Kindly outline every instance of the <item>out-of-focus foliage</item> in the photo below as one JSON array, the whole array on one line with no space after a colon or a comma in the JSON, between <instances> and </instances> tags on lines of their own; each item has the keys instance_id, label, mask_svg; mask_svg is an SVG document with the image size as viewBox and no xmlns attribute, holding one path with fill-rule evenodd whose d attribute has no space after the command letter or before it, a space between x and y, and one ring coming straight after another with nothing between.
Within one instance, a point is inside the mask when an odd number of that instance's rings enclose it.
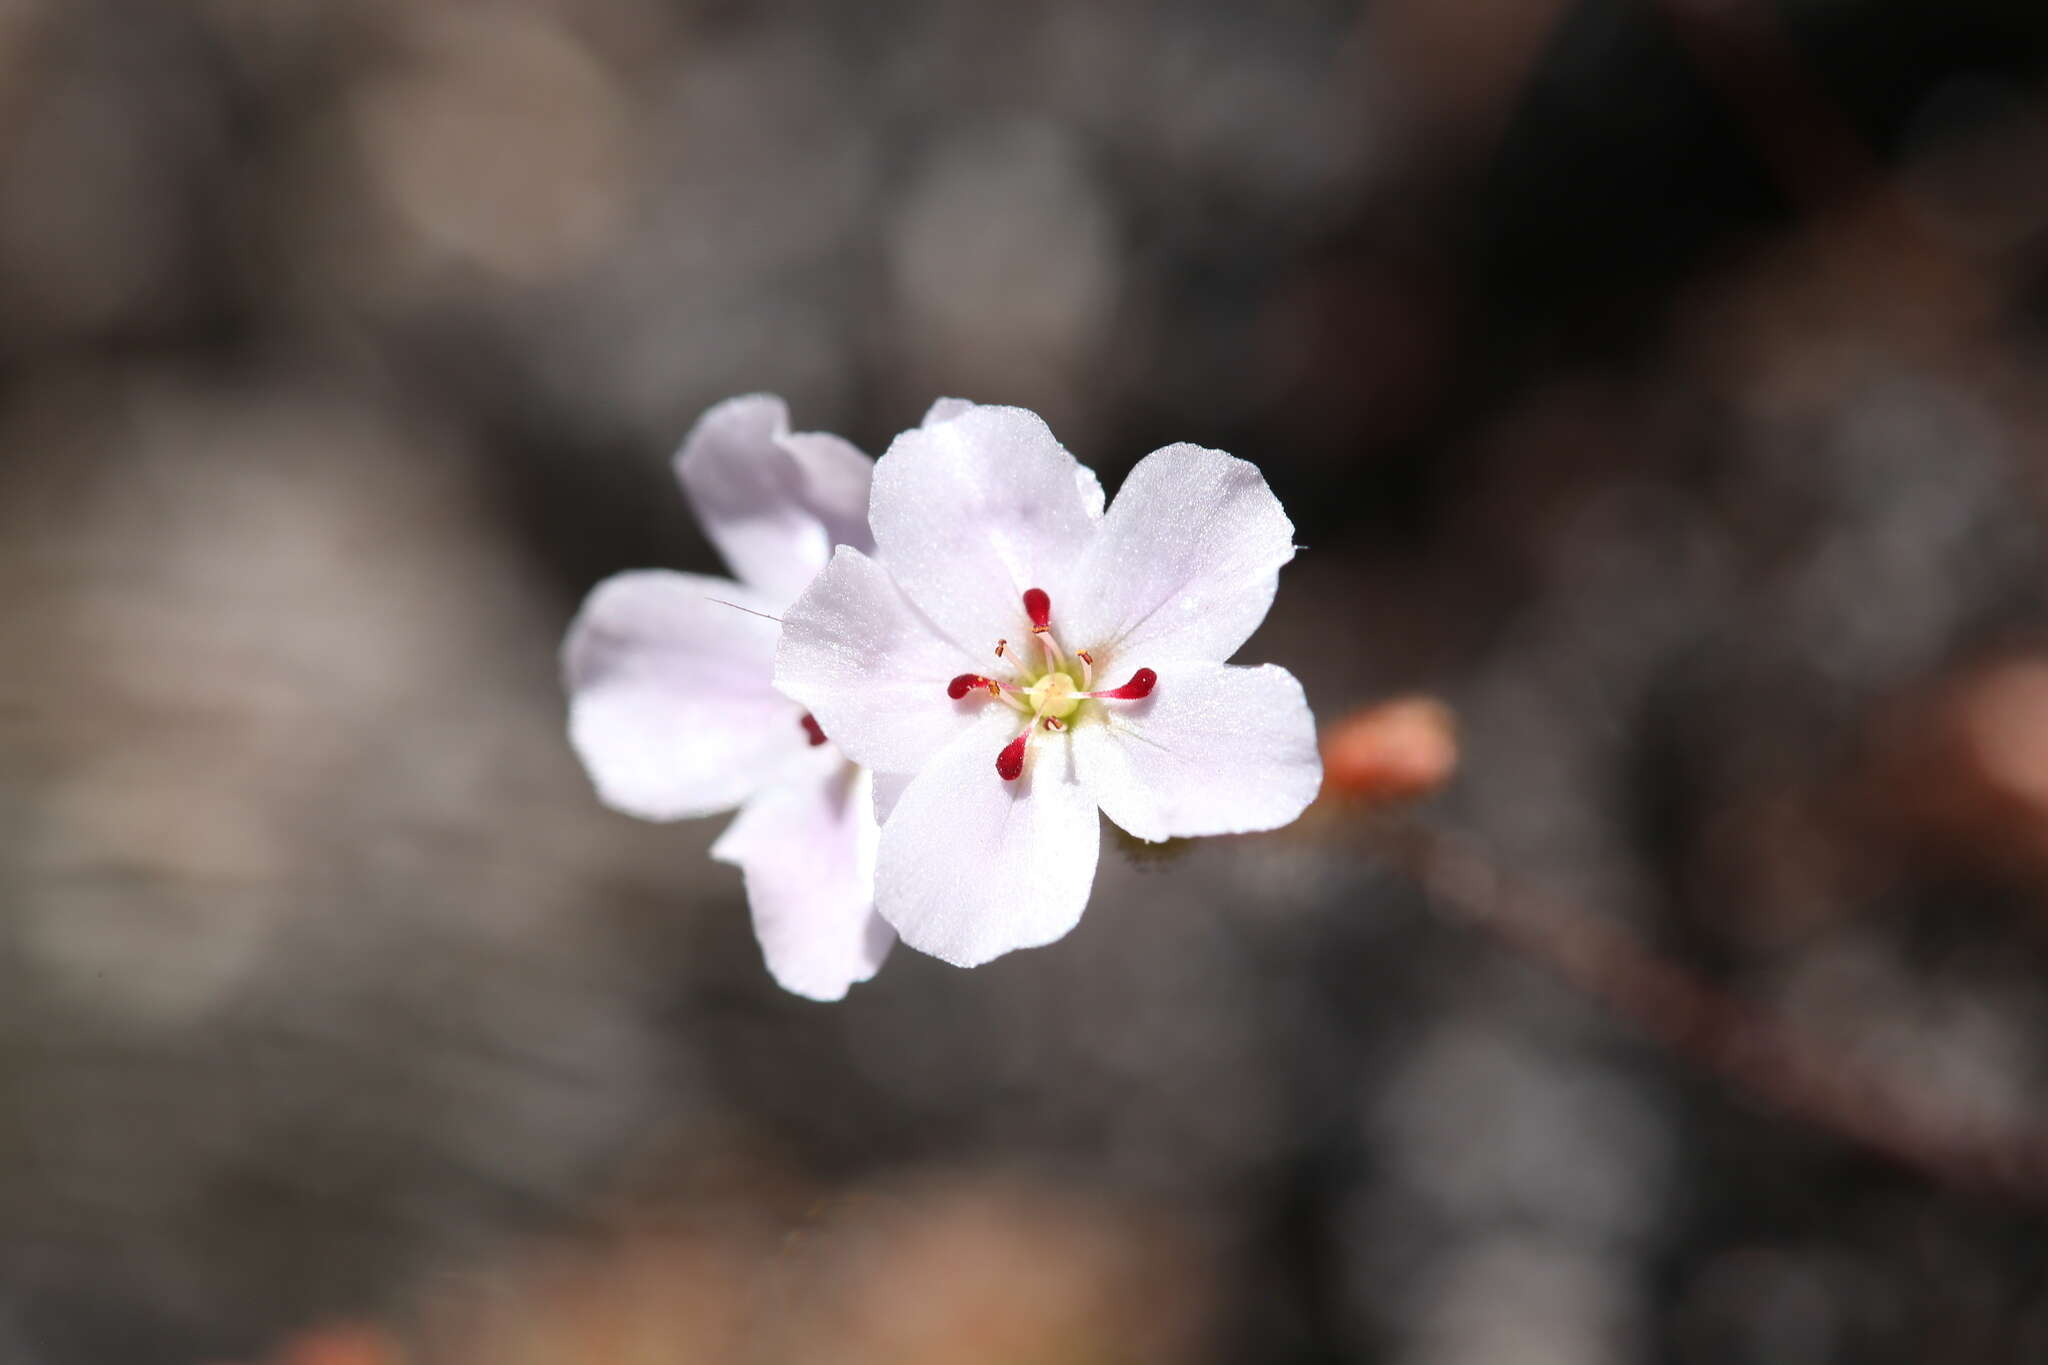
<instances>
[{"instance_id":1,"label":"out-of-focus foliage","mask_svg":"<svg viewBox=\"0 0 2048 1365\"><path fill-rule=\"evenodd\" d=\"M713 564L667 479L669 448L707 402L762 388L876 451L941 392L1032 406L1110 481L1153 445L1191 439L1259 462L1306 545L1252 654L1288 665L1327 721L1401 691L1443 696L1457 711L1458 780L1426 807L1535 880L1885 1079L1958 1127L2025 1131L2048 1117L2048 558L2043 552L2048 11L2023 3L1545 3L865 5L569 0L0 0L0 1360L374 1365L674 1360L1627 1362L2030 1360L2048 1350L2039 1210L1977 1197L1770 1113L1469 930L1446 925L1374 846L1370 816L1332 802L1283 835L1105 861L1089 916L1059 945L964 974L908 953L832 1009L785 997L761 972L735 874L704 857L717 822L645 827L599 809L563 743L553 649L580 593L620 567Z\"/></svg>"}]
</instances>

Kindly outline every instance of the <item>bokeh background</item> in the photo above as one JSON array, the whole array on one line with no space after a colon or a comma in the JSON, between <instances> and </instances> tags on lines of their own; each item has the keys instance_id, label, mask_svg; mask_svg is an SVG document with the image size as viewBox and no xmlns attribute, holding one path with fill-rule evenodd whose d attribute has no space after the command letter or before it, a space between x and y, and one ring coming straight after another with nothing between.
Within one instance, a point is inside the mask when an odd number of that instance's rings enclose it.
<instances>
[{"instance_id":1,"label":"bokeh background","mask_svg":"<svg viewBox=\"0 0 2048 1365\"><path fill-rule=\"evenodd\" d=\"M994 5L646 0L0 0L0 1363L30 1365L651 1365L655 1362L1402 1362L1406 1365L1995 1361L2048 1359L2048 1184L1898 1160L1760 1097L1436 902L1376 831L1417 819L1908 1100L1918 1124L2029 1147L2048 1107L2048 9L2032 0L1420 0ZM563 740L556 643L583 591L623 567L716 568L667 472L673 445L709 402L760 389L877 453L939 393L1032 406L1111 486L1149 448L1189 439L1258 461L1306 545L1248 656L1294 669L1325 722L1399 692L1441 696L1459 715L1460 775L1414 812L1331 801L1286 834L1106 860L1088 917L1066 941L965 974L905 951L837 1007L782 995L761 970L735 874L704 856L722 821L646 826L599 809Z\"/></svg>"}]
</instances>

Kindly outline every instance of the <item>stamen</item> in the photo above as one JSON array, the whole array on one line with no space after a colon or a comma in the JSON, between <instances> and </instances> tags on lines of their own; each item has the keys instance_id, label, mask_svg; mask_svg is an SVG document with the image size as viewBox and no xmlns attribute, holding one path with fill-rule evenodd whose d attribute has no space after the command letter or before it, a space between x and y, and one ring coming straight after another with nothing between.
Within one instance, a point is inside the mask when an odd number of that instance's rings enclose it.
<instances>
[{"instance_id":1,"label":"stamen","mask_svg":"<svg viewBox=\"0 0 2048 1365\"><path fill-rule=\"evenodd\" d=\"M1035 587L1024 591L1023 604L1035 635L1045 652L1048 668L1056 670L1064 667L1064 657L1050 631L1050 596L1043 590Z\"/></svg>"},{"instance_id":2,"label":"stamen","mask_svg":"<svg viewBox=\"0 0 2048 1365\"><path fill-rule=\"evenodd\" d=\"M807 713L801 717L801 725L807 733L809 745L813 747L823 745L827 740L822 728L812 715Z\"/></svg>"},{"instance_id":3,"label":"stamen","mask_svg":"<svg viewBox=\"0 0 2048 1365\"><path fill-rule=\"evenodd\" d=\"M1054 732L1063 731L1066 727L1065 722L1057 717L1048 715L1043 717L1042 724L1046 730Z\"/></svg>"},{"instance_id":4,"label":"stamen","mask_svg":"<svg viewBox=\"0 0 2048 1365\"><path fill-rule=\"evenodd\" d=\"M1076 656L1082 667L1082 691L1086 691L1092 688L1093 660L1092 656L1087 650L1078 651Z\"/></svg>"},{"instance_id":5,"label":"stamen","mask_svg":"<svg viewBox=\"0 0 2048 1365\"><path fill-rule=\"evenodd\" d=\"M1006 638L997 640L994 650L995 657L1003 658L1008 643Z\"/></svg>"},{"instance_id":6,"label":"stamen","mask_svg":"<svg viewBox=\"0 0 2048 1365\"><path fill-rule=\"evenodd\" d=\"M1022 773L1026 744L1030 731L1028 727L1026 731L1016 737L1000 751L996 761L996 770L1003 781L1015 781Z\"/></svg>"},{"instance_id":7,"label":"stamen","mask_svg":"<svg viewBox=\"0 0 2048 1365\"><path fill-rule=\"evenodd\" d=\"M1118 688L1086 693L1083 695L1097 699L1134 700L1149 696L1157 682L1157 674L1149 668L1139 668L1133 675L1129 682Z\"/></svg>"},{"instance_id":8,"label":"stamen","mask_svg":"<svg viewBox=\"0 0 2048 1365\"><path fill-rule=\"evenodd\" d=\"M1031 708L1014 694L1014 689L992 678L970 673L956 676L947 685L948 696L955 700L963 700L972 690L984 689L992 699L1000 700L1022 713L1030 714Z\"/></svg>"}]
</instances>

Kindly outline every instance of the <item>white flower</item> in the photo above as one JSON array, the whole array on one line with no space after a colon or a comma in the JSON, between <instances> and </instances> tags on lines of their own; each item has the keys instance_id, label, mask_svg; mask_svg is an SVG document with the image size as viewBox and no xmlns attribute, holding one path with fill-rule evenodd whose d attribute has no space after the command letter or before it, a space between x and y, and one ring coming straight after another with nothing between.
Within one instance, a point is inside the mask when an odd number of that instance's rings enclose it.
<instances>
[{"instance_id":1,"label":"white flower","mask_svg":"<svg viewBox=\"0 0 2048 1365\"><path fill-rule=\"evenodd\" d=\"M775 681L812 712L852 758L878 773L877 909L912 946L964 967L1060 938L1079 920L1091 890L1100 842L1097 811L1144 840L1274 829L1293 820L1315 796L1322 778L1311 716L1298 682L1284 669L1225 664L1268 612L1281 566L1293 557L1292 526L1256 468L1238 458L1190 445L1166 447L1139 463L1106 513L1101 487L1031 412L945 400L877 462L869 511L877 553L844 547L785 615Z\"/></svg>"},{"instance_id":2,"label":"white flower","mask_svg":"<svg viewBox=\"0 0 2048 1365\"><path fill-rule=\"evenodd\" d=\"M779 614L827 561L835 545L871 546L865 515L873 464L861 451L831 434L790 432L782 400L761 395L727 400L700 418L674 460L679 479L706 532L741 581L655 570L618 574L591 591L562 645L571 740L605 804L643 819L670 820L741 809L711 850L714 857L742 868L755 930L771 974L787 990L819 1000L837 999L879 969L895 938L872 908L876 836L870 778L823 738L816 721L771 685Z\"/></svg>"}]
</instances>

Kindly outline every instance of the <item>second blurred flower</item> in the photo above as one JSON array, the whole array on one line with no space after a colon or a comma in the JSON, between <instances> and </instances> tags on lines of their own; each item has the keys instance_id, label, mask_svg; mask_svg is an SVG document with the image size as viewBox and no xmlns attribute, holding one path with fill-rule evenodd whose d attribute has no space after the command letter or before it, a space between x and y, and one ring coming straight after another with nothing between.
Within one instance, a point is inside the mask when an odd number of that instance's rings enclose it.
<instances>
[{"instance_id":1,"label":"second blurred flower","mask_svg":"<svg viewBox=\"0 0 2048 1365\"><path fill-rule=\"evenodd\" d=\"M809 715L772 686L778 617L840 545L873 548L866 520L872 461L851 444L825 433L791 433L781 399L759 395L725 401L704 414L675 459L676 472L699 520L739 581L660 570L622 572L594 588L569 630L562 649L572 742L606 805L644 819L672 821L739 808L740 813L712 848L713 856L742 868L755 929L769 970L786 990L816 999L834 1000L878 971L896 936L872 910L876 828L869 775L846 760Z\"/></svg>"}]
</instances>

